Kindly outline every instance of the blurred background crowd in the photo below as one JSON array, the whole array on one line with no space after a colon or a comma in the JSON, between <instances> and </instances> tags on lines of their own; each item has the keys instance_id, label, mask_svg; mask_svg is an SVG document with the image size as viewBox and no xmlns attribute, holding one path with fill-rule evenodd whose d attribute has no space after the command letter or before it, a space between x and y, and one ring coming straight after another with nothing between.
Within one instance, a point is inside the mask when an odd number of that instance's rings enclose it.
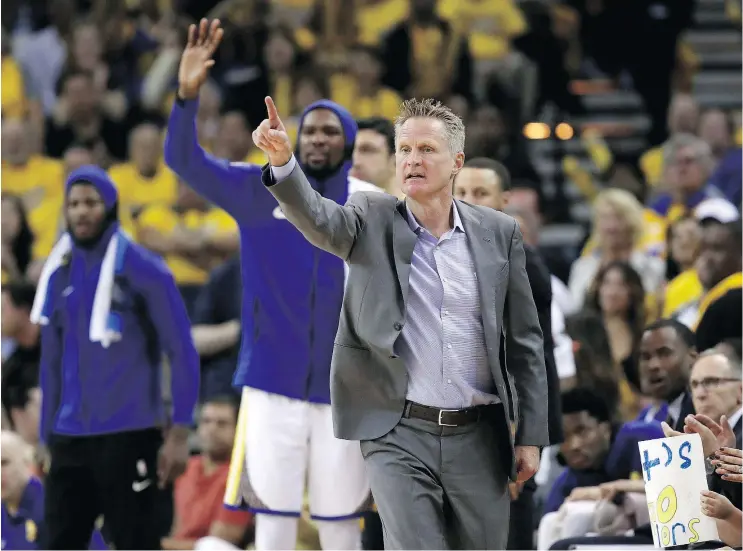
<instances>
[{"instance_id":1,"label":"blurred background crowd","mask_svg":"<svg viewBox=\"0 0 743 551\"><path fill-rule=\"evenodd\" d=\"M263 96L270 94L296 137L296 117L313 101L327 97L345 106L360 122L352 174L399 196L394 180L394 135L391 123L403 98L435 96L466 120L466 156L498 159L510 171L509 209L519 216L526 242L539 248L553 276L553 335L565 345L556 359L564 392L566 442L545 454L537 495L545 513L557 512L574 487L631 479L631 467L606 460L625 424L637 419L679 421L678 405L713 417L728 416L740 442L741 298L741 9L740 0L212 0L2 0L2 426L21 437L3 449L3 500L14 500L10 476L22 477L26 451L6 452L38 442L38 329L28 319L43 261L64 229L63 192L66 175L81 165L94 163L106 168L119 188L121 224L136 240L165 258L186 301L202 363L201 405L194 432L194 455L212 466L229 461L236 415L231 379L236 364L240 331L239 239L235 222L182 184L162 161L163 129L174 98L178 65L188 24L202 17L220 17L226 33L208 84L201 92L197 127L201 144L219 158L261 164L266 160L253 145L250 132L264 117ZM220 512L224 478L200 478L189 471L176 483L174 503L163 504L163 546L182 549L222 523L236 545L250 543L250 516ZM590 520L579 528L542 527L534 543L546 548L562 538L598 532ZM697 366L689 352L716 349L728 359L691 382ZM525 521L528 547L540 521L540 514ZM301 546L317 546L309 521L303 528ZM580 473L597 469L602 477L583 484ZM602 438L599 426L612 426L608 439ZM645 342L654 331L662 336L651 346Z\"/></svg>"}]
</instances>

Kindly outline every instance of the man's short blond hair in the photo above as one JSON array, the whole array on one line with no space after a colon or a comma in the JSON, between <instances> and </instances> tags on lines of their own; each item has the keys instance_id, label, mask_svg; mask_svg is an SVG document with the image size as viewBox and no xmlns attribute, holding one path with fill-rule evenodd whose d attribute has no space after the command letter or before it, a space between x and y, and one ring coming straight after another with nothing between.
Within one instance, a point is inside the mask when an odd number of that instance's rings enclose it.
<instances>
[{"instance_id":1,"label":"man's short blond hair","mask_svg":"<svg viewBox=\"0 0 743 551\"><path fill-rule=\"evenodd\" d=\"M420 100L414 98L406 100L401 104L399 114L395 121L395 139L396 143L401 128L407 120L414 118L428 118L440 121L444 127L449 148L452 154L456 154L464 151L465 141L465 127L462 119L449 108L438 101L428 98Z\"/></svg>"}]
</instances>

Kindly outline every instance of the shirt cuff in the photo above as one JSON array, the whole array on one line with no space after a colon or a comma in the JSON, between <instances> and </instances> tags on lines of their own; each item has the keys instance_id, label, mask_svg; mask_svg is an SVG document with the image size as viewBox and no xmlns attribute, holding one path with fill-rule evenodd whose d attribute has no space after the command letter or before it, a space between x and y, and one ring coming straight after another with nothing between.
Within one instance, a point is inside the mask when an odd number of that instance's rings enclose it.
<instances>
[{"instance_id":1,"label":"shirt cuff","mask_svg":"<svg viewBox=\"0 0 743 551\"><path fill-rule=\"evenodd\" d=\"M296 165L296 160L293 154L291 158L284 166L270 166L271 173L274 179L277 183L287 178L291 174L294 169Z\"/></svg>"}]
</instances>

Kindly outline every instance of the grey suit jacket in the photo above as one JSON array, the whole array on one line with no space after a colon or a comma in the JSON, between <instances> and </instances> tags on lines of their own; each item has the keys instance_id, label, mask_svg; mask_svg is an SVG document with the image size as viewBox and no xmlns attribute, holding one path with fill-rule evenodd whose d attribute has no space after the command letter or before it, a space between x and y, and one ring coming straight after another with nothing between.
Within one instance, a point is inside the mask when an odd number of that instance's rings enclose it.
<instances>
[{"instance_id":1,"label":"grey suit jacket","mask_svg":"<svg viewBox=\"0 0 743 551\"><path fill-rule=\"evenodd\" d=\"M407 368L392 349L406 321L406 304L412 256L417 237L408 225L404 203L385 193L359 192L352 195L344 206L323 197L312 189L298 164L289 177L276 184L268 167L264 167L263 182L277 199L285 216L314 245L345 260L350 267L334 349L331 368L331 397L335 435L341 439L366 440L381 437L395 427L403 413L408 381ZM510 444L545 446L549 444L547 418L547 387L542 334L525 267L525 256L520 229L513 218L491 209L474 206L457 201L459 210L476 267L489 362L497 390L505 408L503 433L511 435ZM514 438L508 419L515 419L518 427ZM505 345L505 355L501 350L502 341Z\"/></svg>"}]
</instances>

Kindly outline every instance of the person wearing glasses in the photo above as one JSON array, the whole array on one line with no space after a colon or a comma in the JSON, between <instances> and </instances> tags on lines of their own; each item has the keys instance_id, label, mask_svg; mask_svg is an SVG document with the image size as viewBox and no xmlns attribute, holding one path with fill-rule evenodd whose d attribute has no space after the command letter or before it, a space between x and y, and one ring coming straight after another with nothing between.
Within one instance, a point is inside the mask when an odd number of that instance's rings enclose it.
<instances>
[{"instance_id":1,"label":"person wearing glasses","mask_svg":"<svg viewBox=\"0 0 743 551\"><path fill-rule=\"evenodd\" d=\"M734 363L724 354L715 349L711 349L702 353L694 364L690 375L689 386L695 410L697 414L705 415L724 426L724 422L720 420L724 416L735 434L735 447L739 449L743 447L741 441L743 393L743 385L741 381L741 366L739 362Z\"/></svg>"}]
</instances>

